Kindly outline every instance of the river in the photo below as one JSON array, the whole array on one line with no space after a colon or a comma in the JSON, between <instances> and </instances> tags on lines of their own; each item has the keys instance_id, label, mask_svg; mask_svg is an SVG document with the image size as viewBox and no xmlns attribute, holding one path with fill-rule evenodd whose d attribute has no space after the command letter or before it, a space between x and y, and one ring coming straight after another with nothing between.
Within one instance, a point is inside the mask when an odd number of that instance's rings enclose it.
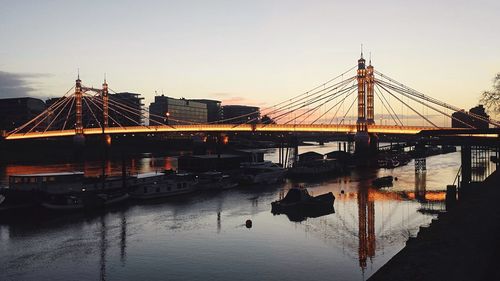
<instances>
[{"instance_id":1,"label":"river","mask_svg":"<svg viewBox=\"0 0 500 281\"><path fill-rule=\"evenodd\" d=\"M272 215L270 203L284 194L294 183L288 181L278 185L243 187L220 192L202 192L182 197L144 204L132 204L92 215L77 213L46 217L30 216L20 217L8 222L0 222L0 280L365 280L402 248L409 237L416 235L420 226L428 225L437 211L444 210L444 193L447 184L452 184L460 165L460 153L452 153L427 158L427 173L415 174L413 161L406 166L390 169L352 171L350 175L303 184L315 195L332 191L336 197L334 205L335 213L298 222L292 221L285 215ZM20 164L0 166L0 182L4 184L9 174L81 170L88 174L100 174L102 167L98 161L81 164L24 165ZM176 168L176 157L156 157L146 156L128 161L129 172L134 173ZM373 189L370 180L383 175L392 175L398 178L391 188ZM336 149L336 144L321 146L304 146L299 148L300 153L311 151L325 153ZM106 173L117 174L121 173L121 161L110 161L105 165ZM277 161L278 151L270 148L265 159ZM251 228L244 227L247 219L254 221Z\"/></svg>"}]
</instances>

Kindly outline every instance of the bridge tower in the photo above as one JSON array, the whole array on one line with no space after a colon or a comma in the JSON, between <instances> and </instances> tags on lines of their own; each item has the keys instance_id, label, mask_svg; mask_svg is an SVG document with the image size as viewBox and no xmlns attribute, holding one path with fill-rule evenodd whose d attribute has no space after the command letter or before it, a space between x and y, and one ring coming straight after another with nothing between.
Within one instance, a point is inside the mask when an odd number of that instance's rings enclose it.
<instances>
[{"instance_id":1,"label":"bridge tower","mask_svg":"<svg viewBox=\"0 0 500 281\"><path fill-rule=\"evenodd\" d=\"M366 113L367 113L366 103L367 99L366 95L367 85L367 72L365 64L365 60L363 57L363 53L361 50L361 56L358 62L357 78L358 88L358 118L356 123L355 146L355 152L360 153L367 150L369 146L370 142L370 138L368 134L367 125Z\"/></svg>"},{"instance_id":2,"label":"bridge tower","mask_svg":"<svg viewBox=\"0 0 500 281\"><path fill-rule=\"evenodd\" d=\"M372 125L375 124L374 119L374 68L371 63L371 59L370 57L368 68L367 66L366 75L366 91L366 99L367 117L366 115L368 125Z\"/></svg>"},{"instance_id":3,"label":"bridge tower","mask_svg":"<svg viewBox=\"0 0 500 281\"><path fill-rule=\"evenodd\" d=\"M104 78L104 82L102 85L102 99L103 105L102 103L103 113L103 132L108 126L108 102L109 98L108 93L108 85L106 79L106 75Z\"/></svg>"},{"instance_id":4,"label":"bridge tower","mask_svg":"<svg viewBox=\"0 0 500 281\"><path fill-rule=\"evenodd\" d=\"M367 125L375 125L374 110L374 88L375 84L374 72L374 68L371 62L371 53L370 58L366 73L366 103L367 113L366 117L367 119ZM375 152L378 148L378 136L373 133L369 133L370 141L369 146L371 152Z\"/></svg>"},{"instance_id":5,"label":"bridge tower","mask_svg":"<svg viewBox=\"0 0 500 281\"><path fill-rule=\"evenodd\" d=\"M75 131L74 142L79 145L83 144L85 140L83 132L82 109L83 94L82 89L81 81L78 72L78 75L75 86L75 91L74 95L75 101L75 111L76 115L75 126Z\"/></svg>"}]
</instances>

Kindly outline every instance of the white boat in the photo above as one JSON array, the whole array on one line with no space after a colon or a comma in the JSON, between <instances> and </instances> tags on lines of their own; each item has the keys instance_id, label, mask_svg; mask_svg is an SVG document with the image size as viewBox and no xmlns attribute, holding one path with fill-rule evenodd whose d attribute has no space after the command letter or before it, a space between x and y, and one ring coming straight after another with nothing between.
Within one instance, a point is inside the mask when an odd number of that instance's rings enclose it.
<instances>
[{"instance_id":1,"label":"white boat","mask_svg":"<svg viewBox=\"0 0 500 281\"><path fill-rule=\"evenodd\" d=\"M274 163L270 161L264 161L262 162L245 162L240 165L242 172L240 178L242 183L253 184L270 184L282 181L287 171L287 170Z\"/></svg>"},{"instance_id":2,"label":"white boat","mask_svg":"<svg viewBox=\"0 0 500 281\"><path fill-rule=\"evenodd\" d=\"M189 193L195 190L196 179L192 174L186 173L179 173L175 174L167 174L162 178L156 181L146 184L137 185L130 193L131 197L137 199L147 199L162 198Z\"/></svg>"}]
</instances>

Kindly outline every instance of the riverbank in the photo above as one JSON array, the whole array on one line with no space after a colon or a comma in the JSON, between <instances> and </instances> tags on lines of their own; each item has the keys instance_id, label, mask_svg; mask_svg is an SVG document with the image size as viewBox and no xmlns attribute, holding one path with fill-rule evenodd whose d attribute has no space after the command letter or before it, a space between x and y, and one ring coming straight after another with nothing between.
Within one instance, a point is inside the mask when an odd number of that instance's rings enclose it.
<instances>
[{"instance_id":1,"label":"riverbank","mask_svg":"<svg viewBox=\"0 0 500 281\"><path fill-rule=\"evenodd\" d=\"M433 221L429 228L421 228L417 237L409 240L404 248L368 279L369 281L384 280L500 280L500 272L497 258L500 248L500 205L498 201L500 197L500 172L497 170L482 183L470 186L466 196L462 196L456 207L446 213L440 214L439 219Z\"/></svg>"}]
</instances>

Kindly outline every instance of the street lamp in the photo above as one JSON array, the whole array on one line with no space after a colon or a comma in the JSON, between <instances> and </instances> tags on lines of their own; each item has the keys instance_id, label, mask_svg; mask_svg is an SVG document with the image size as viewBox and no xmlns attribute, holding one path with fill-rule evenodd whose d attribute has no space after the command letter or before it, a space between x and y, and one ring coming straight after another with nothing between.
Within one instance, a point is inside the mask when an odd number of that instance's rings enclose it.
<instances>
[{"instance_id":1,"label":"street lamp","mask_svg":"<svg viewBox=\"0 0 500 281\"><path fill-rule=\"evenodd\" d=\"M165 118L166 124L169 124L169 120L168 119L170 115L170 113L168 112L165 113L166 119Z\"/></svg>"}]
</instances>

